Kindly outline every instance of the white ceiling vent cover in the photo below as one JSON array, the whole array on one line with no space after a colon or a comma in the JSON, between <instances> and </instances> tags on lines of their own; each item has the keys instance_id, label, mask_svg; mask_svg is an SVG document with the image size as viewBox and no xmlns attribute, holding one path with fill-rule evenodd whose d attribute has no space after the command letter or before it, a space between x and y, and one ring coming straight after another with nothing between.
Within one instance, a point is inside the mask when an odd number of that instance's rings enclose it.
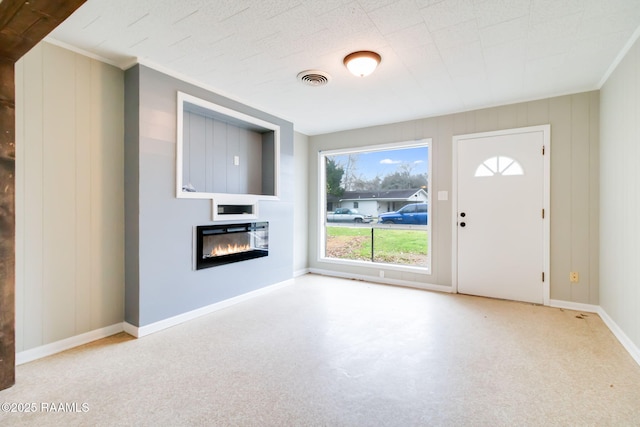
<instances>
[{"instance_id":1,"label":"white ceiling vent cover","mask_svg":"<svg viewBox=\"0 0 640 427\"><path fill-rule=\"evenodd\" d=\"M322 71L316 70L307 70L300 72L297 76L298 80L307 85L312 86L323 86L329 83L331 76L327 73Z\"/></svg>"}]
</instances>

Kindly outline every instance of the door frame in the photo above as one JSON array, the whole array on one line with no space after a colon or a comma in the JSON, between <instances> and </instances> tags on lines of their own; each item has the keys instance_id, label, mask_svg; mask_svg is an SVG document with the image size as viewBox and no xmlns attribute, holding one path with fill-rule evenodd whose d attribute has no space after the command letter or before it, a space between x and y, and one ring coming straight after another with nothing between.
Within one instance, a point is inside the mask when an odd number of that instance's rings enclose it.
<instances>
[{"instance_id":1,"label":"door frame","mask_svg":"<svg viewBox=\"0 0 640 427\"><path fill-rule=\"evenodd\" d=\"M483 137L490 137L542 131L544 151L543 162L543 207L544 211L543 228L543 271L544 275L543 288L543 304L547 307L550 303L550 221L551 216L550 201L550 159L551 155L550 142L550 124L542 125L460 135L454 135L452 139L452 209L451 213L452 239L452 293L458 293L458 146L461 141Z\"/></svg>"}]
</instances>

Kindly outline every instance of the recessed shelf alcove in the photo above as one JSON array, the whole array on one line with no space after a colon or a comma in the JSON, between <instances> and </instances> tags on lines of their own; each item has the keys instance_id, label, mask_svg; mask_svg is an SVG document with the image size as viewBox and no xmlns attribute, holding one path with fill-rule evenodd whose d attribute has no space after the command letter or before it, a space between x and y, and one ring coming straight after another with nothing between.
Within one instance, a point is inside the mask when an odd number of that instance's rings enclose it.
<instances>
[{"instance_id":1,"label":"recessed shelf alcove","mask_svg":"<svg viewBox=\"0 0 640 427\"><path fill-rule=\"evenodd\" d=\"M219 220L245 218L257 218L257 201L263 199L279 199L280 126L184 93L177 92L177 138L176 197L181 198L213 199L213 220Z\"/></svg>"}]
</instances>

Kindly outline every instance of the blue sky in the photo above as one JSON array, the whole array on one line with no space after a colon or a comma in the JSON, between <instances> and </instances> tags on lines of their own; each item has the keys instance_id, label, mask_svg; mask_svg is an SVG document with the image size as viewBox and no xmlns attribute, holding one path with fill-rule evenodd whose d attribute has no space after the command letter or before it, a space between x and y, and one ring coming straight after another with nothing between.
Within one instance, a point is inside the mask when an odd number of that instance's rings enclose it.
<instances>
[{"instance_id":1,"label":"blue sky","mask_svg":"<svg viewBox=\"0 0 640 427\"><path fill-rule=\"evenodd\" d=\"M428 172L428 147L413 147L408 148L357 153L358 157L356 165L356 175L361 176L365 179L371 179L378 175L382 178L386 175L394 173L404 163L409 163L412 167L412 174L420 174ZM344 167L347 163L348 155L340 155L328 156L334 159L340 165Z\"/></svg>"}]
</instances>

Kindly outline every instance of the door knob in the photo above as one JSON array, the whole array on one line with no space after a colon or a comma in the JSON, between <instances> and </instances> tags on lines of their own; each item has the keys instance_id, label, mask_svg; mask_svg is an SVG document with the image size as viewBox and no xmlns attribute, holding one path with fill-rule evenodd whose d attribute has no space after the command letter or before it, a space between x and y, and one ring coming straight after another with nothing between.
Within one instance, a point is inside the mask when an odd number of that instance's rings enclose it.
<instances>
[{"instance_id":1,"label":"door knob","mask_svg":"<svg viewBox=\"0 0 640 427\"><path fill-rule=\"evenodd\" d=\"M461 222L460 225L460 227L465 227L466 225L466 223L465 222Z\"/></svg>"},{"instance_id":2,"label":"door knob","mask_svg":"<svg viewBox=\"0 0 640 427\"><path fill-rule=\"evenodd\" d=\"M460 216L464 218L466 215L466 214L467 213L463 212L459 214L461 215Z\"/></svg>"}]
</instances>

